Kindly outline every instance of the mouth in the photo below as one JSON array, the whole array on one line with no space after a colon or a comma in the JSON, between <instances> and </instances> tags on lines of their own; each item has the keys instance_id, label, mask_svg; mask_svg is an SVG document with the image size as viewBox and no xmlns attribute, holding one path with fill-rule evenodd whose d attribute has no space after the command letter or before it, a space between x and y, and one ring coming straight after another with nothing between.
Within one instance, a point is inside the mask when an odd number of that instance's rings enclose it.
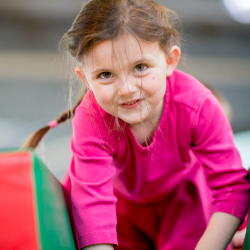
<instances>
[{"instance_id":1,"label":"mouth","mask_svg":"<svg viewBox=\"0 0 250 250\"><path fill-rule=\"evenodd\" d=\"M137 100L133 100L126 102L122 103L121 106L122 107L126 109L131 109L136 107L144 100L142 99L135 99Z\"/></svg>"}]
</instances>

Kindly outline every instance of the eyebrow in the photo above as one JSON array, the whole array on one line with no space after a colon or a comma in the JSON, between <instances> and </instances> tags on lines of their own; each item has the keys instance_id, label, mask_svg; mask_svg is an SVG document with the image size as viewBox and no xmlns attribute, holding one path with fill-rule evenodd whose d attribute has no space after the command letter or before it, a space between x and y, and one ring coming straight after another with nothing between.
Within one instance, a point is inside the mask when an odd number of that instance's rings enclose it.
<instances>
[{"instance_id":1,"label":"eyebrow","mask_svg":"<svg viewBox=\"0 0 250 250\"><path fill-rule=\"evenodd\" d=\"M106 69L98 69L94 71L91 73L94 74L101 72L110 72L110 70Z\"/></svg>"},{"instance_id":2,"label":"eyebrow","mask_svg":"<svg viewBox=\"0 0 250 250\"><path fill-rule=\"evenodd\" d=\"M140 59L142 60L138 60L130 64L136 65L142 63L151 62L156 60L147 59L145 58ZM98 69L92 72L92 75L100 72L109 72L113 70L102 68L104 69L99 68L101 69Z\"/></svg>"}]
</instances>

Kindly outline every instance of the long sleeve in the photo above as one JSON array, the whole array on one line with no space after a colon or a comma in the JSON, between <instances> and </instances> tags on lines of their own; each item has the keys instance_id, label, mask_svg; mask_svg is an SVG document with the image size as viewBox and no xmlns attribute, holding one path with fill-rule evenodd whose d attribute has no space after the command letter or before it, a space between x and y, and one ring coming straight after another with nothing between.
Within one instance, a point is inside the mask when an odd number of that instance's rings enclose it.
<instances>
[{"instance_id":1,"label":"long sleeve","mask_svg":"<svg viewBox=\"0 0 250 250\"><path fill-rule=\"evenodd\" d=\"M200 105L193 122L192 135L193 151L202 163L204 168L208 183L213 193L213 211L219 211L231 214L243 220L249 203L249 190L248 175L246 170L242 166L241 160L238 152L234 145L233 138L233 134L230 125L225 116L216 98L212 94L208 94L203 100Z\"/></svg>"},{"instance_id":2,"label":"long sleeve","mask_svg":"<svg viewBox=\"0 0 250 250\"><path fill-rule=\"evenodd\" d=\"M101 123L103 122L98 114L94 119L87 109L81 106L77 109L73 123L73 135L71 143L71 147L73 155L69 172L71 183L71 194L72 212L75 224L79 242L81 248L88 245L104 243L117 244L116 226L117 222L116 215L116 198L113 193L112 177L115 173L115 168L113 165L113 159L110 147L104 138L107 132Z\"/></svg>"}]
</instances>

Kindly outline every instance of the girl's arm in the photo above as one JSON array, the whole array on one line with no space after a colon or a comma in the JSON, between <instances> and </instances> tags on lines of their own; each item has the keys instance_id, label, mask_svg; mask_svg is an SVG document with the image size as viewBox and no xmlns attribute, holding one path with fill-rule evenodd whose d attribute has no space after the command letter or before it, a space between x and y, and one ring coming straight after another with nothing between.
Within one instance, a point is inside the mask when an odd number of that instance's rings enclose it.
<instances>
[{"instance_id":1,"label":"girl's arm","mask_svg":"<svg viewBox=\"0 0 250 250\"><path fill-rule=\"evenodd\" d=\"M113 245L109 244L96 244L98 245L93 245L82 248L81 250L114 250L114 249Z\"/></svg>"},{"instance_id":2,"label":"girl's arm","mask_svg":"<svg viewBox=\"0 0 250 250\"><path fill-rule=\"evenodd\" d=\"M213 198L212 207L213 213L209 222L208 226L195 249L198 250L217 249L221 250L226 248L238 227L240 223L240 219L244 219L249 203L249 185L247 172L242 166L239 154L234 146L233 133L229 123L225 117L218 102L215 97L211 95L207 95L202 101L192 125L192 148L194 153L202 163L208 184L211 189Z\"/></svg>"},{"instance_id":3,"label":"girl's arm","mask_svg":"<svg viewBox=\"0 0 250 250\"><path fill-rule=\"evenodd\" d=\"M196 250L223 250L227 247L231 240L234 234L239 226L241 222L238 218L232 215L226 213L220 212L216 212L212 214L212 215L208 225L203 235L199 241L195 249Z\"/></svg>"}]
</instances>

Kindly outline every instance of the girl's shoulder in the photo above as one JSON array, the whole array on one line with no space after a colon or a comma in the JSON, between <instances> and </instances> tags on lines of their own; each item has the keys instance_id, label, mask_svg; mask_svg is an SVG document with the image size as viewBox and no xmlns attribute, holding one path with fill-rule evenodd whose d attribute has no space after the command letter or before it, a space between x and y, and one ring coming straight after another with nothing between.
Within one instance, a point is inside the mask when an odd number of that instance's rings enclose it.
<instances>
[{"instance_id":1,"label":"girl's shoulder","mask_svg":"<svg viewBox=\"0 0 250 250\"><path fill-rule=\"evenodd\" d=\"M201 103L206 97L213 96L210 90L205 87L201 82L192 76L186 73L179 70L175 70L168 80L170 86L171 102L176 104L177 105L182 105L186 107L187 108L197 110L199 107Z\"/></svg>"}]
</instances>

